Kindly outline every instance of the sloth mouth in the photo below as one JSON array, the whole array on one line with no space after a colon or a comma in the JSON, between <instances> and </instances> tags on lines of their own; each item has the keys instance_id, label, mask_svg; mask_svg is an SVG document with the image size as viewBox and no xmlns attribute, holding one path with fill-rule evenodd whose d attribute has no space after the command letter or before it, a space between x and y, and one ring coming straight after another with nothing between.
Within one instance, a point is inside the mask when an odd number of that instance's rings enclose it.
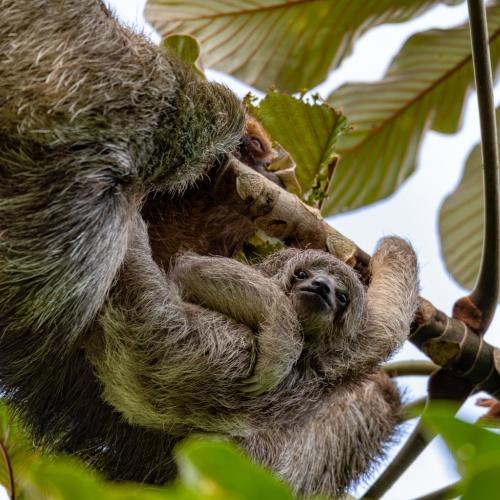
<instances>
[{"instance_id":1,"label":"sloth mouth","mask_svg":"<svg viewBox=\"0 0 500 500\"><path fill-rule=\"evenodd\" d=\"M323 292L315 288L306 287L298 290L298 294L307 299L306 300L315 302L323 308L328 308L333 309L329 294Z\"/></svg>"}]
</instances>

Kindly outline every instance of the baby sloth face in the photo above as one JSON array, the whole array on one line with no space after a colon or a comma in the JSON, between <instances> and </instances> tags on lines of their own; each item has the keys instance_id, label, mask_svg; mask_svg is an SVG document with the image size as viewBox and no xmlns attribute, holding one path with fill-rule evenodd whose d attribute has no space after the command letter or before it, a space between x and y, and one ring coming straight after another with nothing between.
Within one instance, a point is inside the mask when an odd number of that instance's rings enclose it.
<instances>
[{"instance_id":1,"label":"baby sloth face","mask_svg":"<svg viewBox=\"0 0 500 500\"><path fill-rule=\"evenodd\" d=\"M331 329L332 325L341 317L346 310L350 301L349 286L340 277L324 268L305 268L298 267L292 277L290 296L296 310L305 335L316 335Z\"/></svg>"},{"instance_id":2,"label":"baby sloth face","mask_svg":"<svg viewBox=\"0 0 500 500\"><path fill-rule=\"evenodd\" d=\"M367 300L364 287L355 271L339 259L325 252L313 250L286 249L272 255L260 266L264 273L276 280L290 298L301 324L303 336L303 349L300 361L296 366L297 370L314 374L326 381L334 381L343 370L338 366L345 364L344 360L353 347L362 342L363 337L362 332L366 326L367 316Z\"/></svg>"}]
</instances>

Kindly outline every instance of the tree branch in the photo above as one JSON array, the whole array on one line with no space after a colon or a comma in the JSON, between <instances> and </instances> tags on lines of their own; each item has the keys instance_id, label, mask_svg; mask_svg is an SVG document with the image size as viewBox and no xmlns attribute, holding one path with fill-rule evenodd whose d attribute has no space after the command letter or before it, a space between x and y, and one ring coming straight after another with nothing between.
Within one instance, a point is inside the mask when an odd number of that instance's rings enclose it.
<instances>
[{"instance_id":1,"label":"tree branch","mask_svg":"<svg viewBox=\"0 0 500 500\"><path fill-rule=\"evenodd\" d=\"M498 302L499 292L500 266L500 212L499 185L499 169L498 150L492 77L485 6L483 0L468 0L468 5L473 61L478 102L481 134L481 147L483 163L483 176L485 211L485 218L482 256L479 274L474 288L469 297L473 305L479 309L481 317L478 333L484 333L491 322Z\"/></svg>"},{"instance_id":2,"label":"tree branch","mask_svg":"<svg viewBox=\"0 0 500 500\"><path fill-rule=\"evenodd\" d=\"M420 497L419 497L414 500L449 500L457 498L460 496L459 491L460 483L462 482L458 481L440 489Z\"/></svg>"},{"instance_id":3,"label":"tree branch","mask_svg":"<svg viewBox=\"0 0 500 500\"><path fill-rule=\"evenodd\" d=\"M383 366L383 370L391 377L412 376L429 376L440 367L428 361L412 360L410 361L405 361L388 363Z\"/></svg>"},{"instance_id":4,"label":"tree branch","mask_svg":"<svg viewBox=\"0 0 500 500\"><path fill-rule=\"evenodd\" d=\"M419 422L395 458L391 461L387 467L363 496L363 500L374 499L379 499L388 491L410 465L420 454L435 435L430 433L427 429L423 429L421 422Z\"/></svg>"}]
</instances>

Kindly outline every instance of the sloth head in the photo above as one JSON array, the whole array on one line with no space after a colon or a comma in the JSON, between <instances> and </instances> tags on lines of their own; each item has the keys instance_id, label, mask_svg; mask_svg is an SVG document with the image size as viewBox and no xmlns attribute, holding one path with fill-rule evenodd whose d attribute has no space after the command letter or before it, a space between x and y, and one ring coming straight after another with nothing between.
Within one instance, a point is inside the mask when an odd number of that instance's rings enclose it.
<instances>
[{"instance_id":1,"label":"sloth head","mask_svg":"<svg viewBox=\"0 0 500 500\"><path fill-rule=\"evenodd\" d=\"M367 311L367 303L365 290L356 272L340 260L325 252L312 250L302 251L289 249L278 252L267 260L263 267L264 272L277 280L290 297L299 318L304 336L304 346L301 359L307 368L312 368L327 378L336 378L338 373L336 368L352 345L356 343L356 336L366 327Z\"/></svg>"}]
</instances>

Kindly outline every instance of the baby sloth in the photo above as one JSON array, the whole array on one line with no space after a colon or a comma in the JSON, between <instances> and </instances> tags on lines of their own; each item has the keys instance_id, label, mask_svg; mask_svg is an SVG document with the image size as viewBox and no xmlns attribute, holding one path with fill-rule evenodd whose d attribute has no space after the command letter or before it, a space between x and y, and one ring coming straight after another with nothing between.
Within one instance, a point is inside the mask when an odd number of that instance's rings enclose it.
<instances>
[{"instance_id":1,"label":"baby sloth","mask_svg":"<svg viewBox=\"0 0 500 500\"><path fill-rule=\"evenodd\" d=\"M257 266L244 266L231 258L186 254L178 257L168 275L155 263L149 247L146 227L141 221L130 244L120 279L103 310L99 328L85 349L102 388L101 397L126 420L131 430L146 429L157 432L157 439L173 442L195 431L217 432L236 439L255 461L266 465L288 482L297 494L338 495L362 475L381 454L398 421L399 395L390 381L377 373L381 363L406 340L417 303L418 290L416 257L410 245L399 238L384 238L371 260L371 281L366 291L354 270L336 258L321 251L289 249L277 252ZM161 482L173 478L165 448L153 452L138 439L135 443L136 453L157 466L151 482ZM111 471L111 477L144 479L142 465L127 454L127 463ZM167 278L171 284L169 305L164 299ZM166 334L164 324L167 319L176 326ZM134 294L148 299L137 302ZM150 318L146 325L140 318ZM113 443L118 454L120 445Z\"/></svg>"},{"instance_id":2,"label":"baby sloth","mask_svg":"<svg viewBox=\"0 0 500 500\"><path fill-rule=\"evenodd\" d=\"M220 388L218 404L211 407L212 414L224 415L225 432L236 438L255 460L268 466L289 483L297 494L306 495L317 494L338 495L367 471L376 459L380 457L399 420L400 399L398 391L387 377L377 372L380 365L406 339L417 305L418 287L416 258L411 246L399 238L384 238L371 261L371 282L366 291L354 270L336 258L321 251L289 249L276 253L257 266L247 278L261 293L259 298L263 303L275 304L273 286L278 285L292 305L297 317L284 316L282 309L277 308L275 316L260 324L258 318L245 318L245 298L239 293L242 289L241 278L231 273L228 259L221 258L217 270L207 265L207 258L194 255L180 257L173 272L186 300L240 320L250 326L258 340L259 351L250 356L254 344L240 343L241 349L219 359L209 356L209 385ZM259 392L258 379L248 378L249 363L255 363L252 370L261 370L267 366L277 366L283 379L279 386L255 396ZM235 302L221 301L215 290L225 287L233 291ZM218 381L219 363L231 372L230 378Z\"/></svg>"}]
</instances>

